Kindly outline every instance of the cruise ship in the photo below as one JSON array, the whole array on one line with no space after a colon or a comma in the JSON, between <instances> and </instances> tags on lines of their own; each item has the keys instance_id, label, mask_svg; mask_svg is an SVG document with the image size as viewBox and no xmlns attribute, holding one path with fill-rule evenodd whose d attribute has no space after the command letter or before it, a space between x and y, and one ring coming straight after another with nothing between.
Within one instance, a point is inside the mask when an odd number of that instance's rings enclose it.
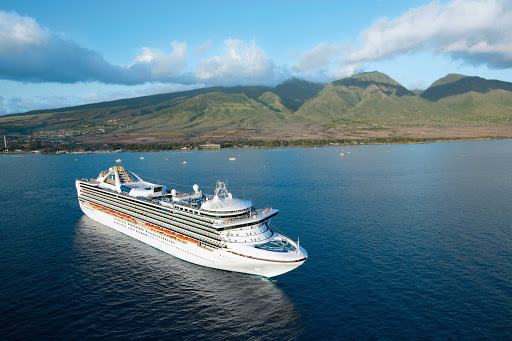
<instances>
[{"instance_id":1,"label":"cruise ship","mask_svg":"<svg viewBox=\"0 0 512 341\"><path fill-rule=\"evenodd\" d=\"M295 269L304 263L308 256L306 250L299 245L299 240L295 241L276 231L270 224L271 219L278 214L278 210L273 208L255 209L250 201L236 198L228 190L224 182L217 182L213 195L203 193L196 184L192 186L193 191L189 193L178 192L174 189L169 191L166 186L148 182L121 166L114 166L108 170L100 172L96 179L76 179L76 188L81 209L90 218L180 259L199 265L219 269L270 277L274 277Z\"/></svg>"}]
</instances>

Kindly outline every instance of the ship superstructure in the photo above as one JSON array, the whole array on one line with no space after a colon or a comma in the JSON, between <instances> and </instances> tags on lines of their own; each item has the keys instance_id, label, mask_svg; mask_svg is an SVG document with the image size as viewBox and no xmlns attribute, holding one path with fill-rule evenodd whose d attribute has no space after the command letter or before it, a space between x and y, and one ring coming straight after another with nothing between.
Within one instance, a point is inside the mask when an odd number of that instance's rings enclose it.
<instances>
[{"instance_id":1,"label":"ship superstructure","mask_svg":"<svg viewBox=\"0 0 512 341\"><path fill-rule=\"evenodd\" d=\"M203 266L270 277L276 276L292 270L301 265L307 258L307 252L296 242L272 229L270 223L271 218L278 214L278 210L273 208L255 209L250 201L233 197L223 182L218 182L213 195L203 194L197 185L193 185L193 192L187 193L179 192L174 189L169 191L166 186L147 182L132 172L125 170L123 166L115 166L106 171L102 171L96 179L82 179L76 181L79 203L82 210L88 217L181 259Z\"/></svg>"}]
</instances>

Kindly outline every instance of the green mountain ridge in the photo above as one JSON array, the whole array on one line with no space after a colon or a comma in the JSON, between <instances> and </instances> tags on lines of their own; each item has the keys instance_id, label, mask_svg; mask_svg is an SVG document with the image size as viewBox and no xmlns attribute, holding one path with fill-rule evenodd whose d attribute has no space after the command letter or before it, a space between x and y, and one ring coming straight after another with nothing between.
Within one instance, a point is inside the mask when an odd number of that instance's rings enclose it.
<instances>
[{"instance_id":1,"label":"green mountain ridge","mask_svg":"<svg viewBox=\"0 0 512 341\"><path fill-rule=\"evenodd\" d=\"M441 105L455 112L458 116L470 121L480 121L492 123L510 123L512 120L512 83L505 82L497 80L488 80L483 78L454 74L449 74L434 83L420 95L427 100Z\"/></svg>"},{"instance_id":2,"label":"green mountain ridge","mask_svg":"<svg viewBox=\"0 0 512 341\"><path fill-rule=\"evenodd\" d=\"M304 104L295 114L316 123L349 122L369 122L382 123L407 120L419 120L426 114L444 114L447 110L436 105L429 103L410 91L388 76L378 72L370 72L346 78L330 83L316 96Z\"/></svg>"},{"instance_id":3,"label":"green mountain ridge","mask_svg":"<svg viewBox=\"0 0 512 341\"><path fill-rule=\"evenodd\" d=\"M460 75L450 74L435 82L421 94L421 97L434 102L446 97L464 94L469 92L486 93L495 90L499 90L512 91L512 83L496 80L488 80L483 78Z\"/></svg>"},{"instance_id":4,"label":"green mountain ridge","mask_svg":"<svg viewBox=\"0 0 512 341\"><path fill-rule=\"evenodd\" d=\"M436 81L425 91L410 91L389 76L379 72L367 72L338 80L326 85L292 78L274 87L258 86L213 87L178 92L118 100L66 108L33 111L28 113L0 116L0 133L15 134L62 130L72 130L75 136L84 135L99 136L98 130L111 137L156 135L165 137L194 136L202 137L215 136L244 136L242 131L251 132L251 136L272 134L290 137L305 135L312 136L318 133L355 127L389 126L387 127L465 125L469 122L490 123L512 123L512 83L454 74L450 74Z\"/></svg>"}]
</instances>

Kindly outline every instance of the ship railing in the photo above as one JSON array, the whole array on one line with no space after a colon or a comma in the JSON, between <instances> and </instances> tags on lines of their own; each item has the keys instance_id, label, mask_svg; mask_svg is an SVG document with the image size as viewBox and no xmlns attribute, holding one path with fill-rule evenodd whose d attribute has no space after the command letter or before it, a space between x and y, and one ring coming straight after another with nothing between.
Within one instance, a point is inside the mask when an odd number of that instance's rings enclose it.
<instances>
[{"instance_id":1,"label":"ship railing","mask_svg":"<svg viewBox=\"0 0 512 341\"><path fill-rule=\"evenodd\" d=\"M271 206L270 208L260 209L252 209L247 215L242 217L236 218L223 219L221 222L223 224L241 222L252 219L259 218L267 214L272 211L272 210Z\"/></svg>"},{"instance_id":2,"label":"ship railing","mask_svg":"<svg viewBox=\"0 0 512 341\"><path fill-rule=\"evenodd\" d=\"M80 181L87 182L87 183L91 183L95 184L98 183L96 179L90 178L81 178Z\"/></svg>"}]
</instances>

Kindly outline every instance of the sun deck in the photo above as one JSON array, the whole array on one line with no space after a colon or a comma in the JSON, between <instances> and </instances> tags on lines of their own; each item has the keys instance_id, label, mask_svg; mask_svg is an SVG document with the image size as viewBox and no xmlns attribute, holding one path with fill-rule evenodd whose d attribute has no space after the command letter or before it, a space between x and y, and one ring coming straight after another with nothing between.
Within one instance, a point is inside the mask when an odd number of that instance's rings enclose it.
<instances>
[{"instance_id":1,"label":"sun deck","mask_svg":"<svg viewBox=\"0 0 512 341\"><path fill-rule=\"evenodd\" d=\"M177 210L184 214L188 214L205 218L212 222L213 228L219 231L228 230L253 225L260 224L270 219L278 214L279 210L270 208L260 209L254 209L250 201L234 198L225 190L225 186L220 188L225 192L216 191L217 195L209 195L203 194L194 186L195 191L190 193L177 192L173 190L170 192L163 192L158 196L149 197L144 195L138 196L133 195L131 191L135 189L147 190L165 187L160 185L149 184L153 186L147 186L148 183L143 181L127 183L123 183L118 186L119 190L112 186L101 186L102 181L98 179L80 179L82 181L107 191L151 203L166 209ZM220 201L218 193L222 195Z\"/></svg>"}]
</instances>

